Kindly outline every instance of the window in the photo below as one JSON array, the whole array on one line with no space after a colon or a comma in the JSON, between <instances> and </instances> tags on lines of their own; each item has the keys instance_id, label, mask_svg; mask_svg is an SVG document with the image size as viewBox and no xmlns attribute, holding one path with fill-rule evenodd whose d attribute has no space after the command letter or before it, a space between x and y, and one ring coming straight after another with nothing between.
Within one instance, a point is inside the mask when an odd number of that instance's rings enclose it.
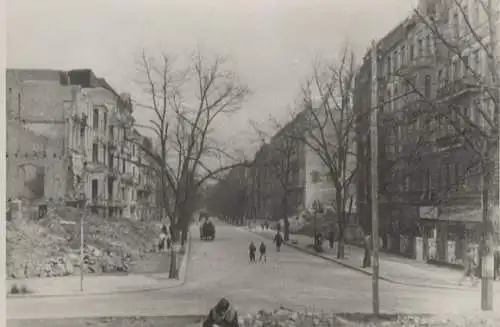
<instances>
[{"instance_id":1,"label":"window","mask_svg":"<svg viewBox=\"0 0 500 327\"><path fill-rule=\"evenodd\" d=\"M136 149L135 144L132 144L132 155L135 156L136 154Z\"/></svg>"},{"instance_id":2,"label":"window","mask_svg":"<svg viewBox=\"0 0 500 327\"><path fill-rule=\"evenodd\" d=\"M106 164L107 151L107 147L105 144L103 147L103 154L102 159L103 157L103 163Z\"/></svg>"},{"instance_id":3,"label":"window","mask_svg":"<svg viewBox=\"0 0 500 327\"><path fill-rule=\"evenodd\" d=\"M480 22L480 4L478 0L474 0L473 3L473 13L472 15L473 23L476 27L479 26Z\"/></svg>"},{"instance_id":4,"label":"window","mask_svg":"<svg viewBox=\"0 0 500 327\"><path fill-rule=\"evenodd\" d=\"M423 41L422 39L418 39L418 55L419 57L423 56L424 52L424 48Z\"/></svg>"},{"instance_id":5,"label":"window","mask_svg":"<svg viewBox=\"0 0 500 327\"><path fill-rule=\"evenodd\" d=\"M468 75L469 75L470 63L469 62L469 56L464 55L462 58L463 68L462 76L464 77Z\"/></svg>"},{"instance_id":6,"label":"window","mask_svg":"<svg viewBox=\"0 0 500 327\"><path fill-rule=\"evenodd\" d=\"M94 129L98 129L99 123L99 112L98 108L94 108L93 111L93 127Z\"/></svg>"},{"instance_id":7,"label":"window","mask_svg":"<svg viewBox=\"0 0 500 327\"><path fill-rule=\"evenodd\" d=\"M113 142L114 138L114 126L110 126L110 133L109 131L110 135L110 138Z\"/></svg>"},{"instance_id":8,"label":"window","mask_svg":"<svg viewBox=\"0 0 500 327\"><path fill-rule=\"evenodd\" d=\"M404 44L403 46L401 46L400 54L401 58L401 63L403 66L406 62L406 48Z\"/></svg>"},{"instance_id":9,"label":"window","mask_svg":"<svg viewBox=\"0 0 500 327\"><path fill-rule=\"evenodd\" d=\"M431 77L430 75L426 75L424 81L424 95L428 100L431 96Z\"/></svg>"},{"instance_id":10,"label":"window","mask_svg":"<svg viewBox=\"0 0 500 327\"><path fill-rule=\"evenodd\" d=\"M392 56L388 55L387 60L387 76L390 76L392 72L391 61L391 57Z\"/></svg>"},{"instance_id":11,"label":"window","mask_svg":"<svg viewBox=\"0 0 500 327\"><path fill-rule=\"evenodd\" d=\"M459 77L460 68L459 70L459 64L458 60L455 60L452 64L452 72L453 80L457 80Z\"/></svg>"},{"instance_id":12,"label":"window","mask_svg":"<svg viewBox=\"0 0 500 327\"><path fill-rule=\"evenodd\" d=\"M126 173L126 163L125 158L122 158L122 173Z\"/></svg>"},{"instance_id":13,"label":"window","mask_svg":"<svg viewBox=\"0 0 500 327\"><path fill-rule=\"evenodd\" d=\"M438 87L442 87L444 83L442 82L444 82L443 77L443 69L439 69L437 75L437 77Z\"/></svg>"},{"instance_id":14,"label":"window","mask_svg":"<svg viewBox=\"0 0 500 327\"><path fill-rule=\"evenodd\" d=\"M387 97L386 101L387 109L388 112L392 112L392 105L391 92L389 89L387 92Z\"/></svg>"},{"instance_id":15,"label":"window","mask_svg":"<svg viewBox=\"0 0 500 327\"><path fill-rule=\"evenodd\" d=\"M98 145L97 143L93 143L92 148L92 161L94 162L98 162Z\"/></svg>"},{"instance_id":16,"label":"window","mask_svg":"<svg viewBox=\"0 0 500 327\"><path fill-rule=\"evenodd\" d=\"M474 53L474 61L473 66L474 64L474 70L477 74L481 74L481 62L479 50L476 50Z\"/></svg>"},{"instance_id":17,"label":"window","mask_svg":"<svg viewBox=\"0 0 500 327\"><path fill-rule=\"evenodd\" d=\"M455 189L458 190L461 186L463 184L463 180L461 174L461 167L459 162L458 162L454 164L454 170L455 178L454 176L455 182Z\"/></svg>"},{"instance_id":18,"label":"window","mask_svg":"<svg viewBox=\"0 0 500 327\"><path fill-rule=\"evenodd\" d=\"M98 194L98 181L97 179L93 179L92 182L92 200L95 201L97 200Z\"/></svg>"},{"instance_id":19,"label":"window","mask_svg":"<svg viewBox=\"0 0 500 327\"><path fill-rule=\"evenodd\" d=\"M411 43L409 50L410 61L411 60L413 60L415 56L415 46L412 44Z\"/></svg>"},{"instance_id":20,"label":"window","mask_svg":"<svg viewBox=\"0 0 500 327\"><path fill-rule=\"evenodd\" d=\"M427 55L431 55L432 53L432 42L431 35L427 35L426 42Z\"/></svg>"},{"instance_id":21,"label":"window","mask_svg":"<svg viewBox=\"0 0 500 327\"><path fill-rule=\"evenodd\" d=\"M428 168L424 170L423 177L423 192L427 194L430 193L431 186L430 179L430 168L429 170Z\"/></svg>"},{"instance_id":22,"label":"window","mask_svg":"<svg viewBox=\"0 0 500 327\"><path fill-rule=\"evenodd\" d=\"M394 64L393 71L395 71L399 68L398 61L398 51L396 50L393 55L394 57L394 61L393 66Z\"/></svg>"},{"instance_id":23,"label":"window","mask_svg":"<svg viewBox=\"0 0 500 327\"><path fill-rule=\"evenodd\" d=\"M463 16L464 20L470 21L469 20L470 16L469 13L469 9L467 4L464 4L463 7L463 14L464 12ZM467 28L467 24L464 24L464 28Z\"/></svg>"},{"instance_id":24,"label":"window","mask_svg":"<svg viewBox=\"0 0 500 327\"><path fill-rule=\"evenodd\" d=\"M103 127L105 131L107 128L107 112L104 112L103 119Z\"/></svg>"},{"instance_id":25,"label":"window","mask_svg":"<svg viewBox=\"0 0 500 327\"><path fill-rule=\"evenodd\" d=\"M318 171L312 171L311 173L311 177L312 183L316 183L320 182L320 175Z\"/></svg>"},{"instance_id":26,"label":"window","mask_svg":"<svg viewBox=\"0 0 500 327\"><path fill-rule=\"evenodd\" d=\"M456 39L458 40L460 36L460 31L459 16L458 12L454 12L453 17L453 22L452 20L453 27L453 31Z\"/></svg>"}]
</instances>

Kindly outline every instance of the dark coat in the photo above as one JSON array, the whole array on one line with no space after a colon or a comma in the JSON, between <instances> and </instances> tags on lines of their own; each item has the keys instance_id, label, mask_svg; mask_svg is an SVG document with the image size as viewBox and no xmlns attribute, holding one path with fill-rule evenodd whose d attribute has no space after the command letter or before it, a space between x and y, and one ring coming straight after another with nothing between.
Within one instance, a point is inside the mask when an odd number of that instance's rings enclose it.
<instances>
[{"instance_id":1,"label":"dark coat","mask_svg":"<svg viewBox=\"0 0 500 327\"><path fill-rule=\"evenodd\" d=\"M209 313L205 319L203 323L203 327L212 327L217 324L220 327L239 327L238 316L237 311L230 307L224 315L220 315L216 312L215 308L211 309Z\"/></svg>"},{"instance_id":2,"label":"dark coat","mask_svg":"<svg viewBox=\"0 0 500 327\"><path fill-rule=\"evenodd\" d=\"M277 233L275 236L273 241L275 242L277 246L281 246L283 241L283 239L281 235L282 234Z\"/></svg>"}]
</instances>

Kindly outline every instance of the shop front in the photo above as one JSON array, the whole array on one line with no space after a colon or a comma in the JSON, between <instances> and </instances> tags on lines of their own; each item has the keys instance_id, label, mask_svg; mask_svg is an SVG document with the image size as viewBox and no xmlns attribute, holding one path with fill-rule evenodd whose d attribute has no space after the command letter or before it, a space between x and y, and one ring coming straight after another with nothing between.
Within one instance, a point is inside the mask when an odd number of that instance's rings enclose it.
<instances>
[{"instance_id":1,"label":"shop front","mask_svg":"<svg viewBox=\"0 0 500 327\"><path fill-rule=\"evenodd\" d=\"M474 246L477 256L477 248L480 240L481 214L480 208L467 206L451 206L449 207L420 207L420 216L423 232L422 239L415 242L418 244L422 244L420 249L423 254L421 258L425 261L443 263L455 265L462 265L467 245Z\"/></svg>"}]
</instances>

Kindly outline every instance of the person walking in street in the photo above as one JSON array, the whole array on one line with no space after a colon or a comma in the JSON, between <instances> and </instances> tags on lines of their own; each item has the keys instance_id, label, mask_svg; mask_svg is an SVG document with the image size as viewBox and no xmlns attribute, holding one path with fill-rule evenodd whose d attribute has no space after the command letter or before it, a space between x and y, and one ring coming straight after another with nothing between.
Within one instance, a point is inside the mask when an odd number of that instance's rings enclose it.
<instances>
[{"instance_id":1,"label":"person walking in street","mask_svg":"<svg viewBox=\"0 0 500 327\"><path fill-rule=\"evenodd\" d=\"M372 238L370 234L368 232L364 238L364 254L362 266L363 268L367 268L371 266L371 248Z\"/></svg>"},{"instance_id":2,"label":"person walking in street","mask_svg":"<svg viewBox=\"0 0 500 327\"><path fill-rule=\"evenodd\" d=\"M274 243L276 244L277 252L280 252L280 249L283 242L283 238L280 232L281 231L277 231L277 232L273 240Z\"/></svg>"},{"instance_id":3,"label":"person walking in street","mask_svg":"<svg viewBox=\"0 0 500 327\"><path fill-rule=\"evenodd\" d=\"M475 276L475 271L477 267L477 265L475 259L474 252L472 246L469 245L466 250L466 253L464 259L464 273L458 284L461 285L465 279L470 278L473 286L476 286L479 279Z\"/></svg>"},{"instance_id":4,"label":"person walking in street","mask_svg":"<svg viewBox=\"0 0 500 327\"><path fill-rule=\"evenodd\" d=\"M260 255L259 258L259 262L263 262L266 263L267 261L266 250L266 246L263 241L262 241L259 248Z\"/></svg>"},{"instance_id":5,"label":"person walking in street","mask_svg":"<svg viewBox=\"0 0 500 327\"><path fill-rule=\"evenodd\" d=\"M249 246L249 258L251 263L256 261L256 247L253 242L252 240Z\"/></svg>"}]
</instances>

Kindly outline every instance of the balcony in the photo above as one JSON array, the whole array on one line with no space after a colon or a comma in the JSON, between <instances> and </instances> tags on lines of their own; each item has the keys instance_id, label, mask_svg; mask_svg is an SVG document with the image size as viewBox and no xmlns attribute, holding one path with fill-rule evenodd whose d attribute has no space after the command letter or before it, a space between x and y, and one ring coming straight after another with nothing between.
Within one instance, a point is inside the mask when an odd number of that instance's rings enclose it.
<instances>
[{"instance_id":1,"label":"balcony","mask_svg":"<svg viewBox=\"0 0 500 327\"><path fill-rule=\"evenodd\" d=\"M108 171L107 172L108 176L113 178L117 178L119 174L119 172L118 168L110 167L108 167Z\"/></svg>"},{"instance_id":2,"label":"balcony","mask_svg":"<svg viewBox=\"0 0 500 327\"><path fill-rule=\"evenodd\" d=\"M477 81L473 77L468 76L449 82L439 87L437 91L437 97L441 102L445 102L454 98L470 93L476 93L480 91L480 87Z\"/></svg>"},{"instance_id":3,"label":"balcony","mask_svg":"<svg viewBox=\"0 0 500 327\"><path fill-rule=\"evenodd\" d=\"M103 173L107 171L107 168L104 163L96 161L90 161L86 163L85 170L90 173Z\"/></svg>"},{"instance_id":4,"label":"balcony","mask_svg":"<svg viewBox=\"0 0 500 327\"><path fill-rule=\"evenodd\" d=\"M430 69L433 67L435 60L434 62L434 57L430 56L418 56L410 60L409 60L402 65L399 70L399 74L404 76L406 75L415 73L417 71L424 69Z\"/></svg>"},{"instance_id":5,"label":"balcony","mask_svg":"<svg viewBox=\"0 0 500 327\"><path fill-rule=\"evenodd\" d=\"M130 172L126 172L128 173L123 174L121 178L124 183L129 184L133 184L134 182L134 177L132 173Z\"/></svg>"}]
</instances>

